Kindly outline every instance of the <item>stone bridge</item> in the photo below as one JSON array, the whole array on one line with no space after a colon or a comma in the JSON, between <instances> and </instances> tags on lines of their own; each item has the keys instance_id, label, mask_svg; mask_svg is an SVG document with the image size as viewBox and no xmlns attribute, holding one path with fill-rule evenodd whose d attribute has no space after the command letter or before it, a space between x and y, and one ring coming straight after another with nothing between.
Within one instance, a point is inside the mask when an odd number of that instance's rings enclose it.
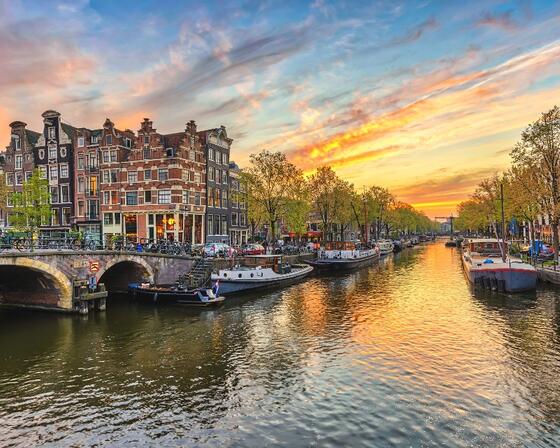
<instances>
[{"instance_id":1,"label":"stone bridge","mask_svg":"<svg viewBox=\"0 0 560 448\"><path fill-rule=\"evenodd\" d=\"M196 259L186 257L160 254L106 251L79 252L69 251L38 251L23 253L0 253L0 303L26 307L52 309L70 311L74 309L74 289L73 285L75 280L86 280L95 275L98 283L104 283L109 292L125 291L128 283L145 279L161 284L173 283L179 275L189 272Z\"/></svg>"}]
</instances>

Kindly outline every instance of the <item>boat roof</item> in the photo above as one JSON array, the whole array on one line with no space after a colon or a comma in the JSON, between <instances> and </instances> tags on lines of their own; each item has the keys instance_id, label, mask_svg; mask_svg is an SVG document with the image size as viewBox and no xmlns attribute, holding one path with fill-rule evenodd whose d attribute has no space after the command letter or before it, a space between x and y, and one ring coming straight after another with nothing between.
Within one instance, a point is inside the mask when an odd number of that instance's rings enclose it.
<instances>
[{"instance_id":1,"label":"boat roof","mask_svg":"<svg viewBox=\"0 0 560 448\"><path fill-rule=\"evenodd\" d=\"M283 254L263 254L259 255L244 255L245 258L274 258L283 257Z\"/></svg>"},{"instance_id":2,"label":"boat roof","mask_svg":"<svg viewBox=\"0 0 560 448\"><path fill-rule=\"evenodd\" d=\"M468 239L469 243L498 243L502 241L495 238L476 238L474 239Z\"/></svg>"}]
</instances>

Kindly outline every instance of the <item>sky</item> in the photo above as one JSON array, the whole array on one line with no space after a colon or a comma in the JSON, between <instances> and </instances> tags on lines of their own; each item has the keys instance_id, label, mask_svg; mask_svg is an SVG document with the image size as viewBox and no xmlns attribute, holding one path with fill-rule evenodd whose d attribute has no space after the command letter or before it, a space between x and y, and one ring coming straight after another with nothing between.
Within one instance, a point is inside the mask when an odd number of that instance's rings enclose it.
<instances>
[{"instance_id":1,"label":"sky","mask_svg":"<svg viewBox=\"0 0 560 448\"><path fill-rule=\"evenodd\" d=\"M77 127L99 128L108 116L118 128L138 130L142 119L149 116L160 133L178 132L193 118L201 130L224 125L233 141L231 158L244 167L250 155L264 149L284 152L290 160L307 173L326 164L359 189L372 185L387 187L401 200L408 202L432 217L453 214L457 203L467 198L482 179L508 167L509 152L526 126L560 101L560 1L395 1L255 1L251 0L190 2L186 1L44 1L0 0L0 148L9 143L9 122L23 120L31 129L41 130L41 113L49 108L60 111L65 121Z\"/></svg>"}]
</instances>

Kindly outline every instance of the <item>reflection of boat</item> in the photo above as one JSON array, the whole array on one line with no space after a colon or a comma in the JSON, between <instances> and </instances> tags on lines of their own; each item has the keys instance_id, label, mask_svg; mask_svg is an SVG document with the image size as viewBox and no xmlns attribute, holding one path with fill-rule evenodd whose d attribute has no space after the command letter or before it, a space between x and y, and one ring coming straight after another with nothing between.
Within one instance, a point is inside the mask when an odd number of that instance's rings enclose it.
<instances>
[{"instance_id":1,"label":"reflection of boat","mask_svg":"<svg viewBox=\"0 0 560 448\"><path fill-rule=\"evenodd\" d=\"M219 280L220 284L220 290L225 294L229 294L258 289L278 286L293 283L305 277L313 271L313 267L306 264L296 264L292 265L283 262L283 257L280 255L258 255L256 256L246 257L247 263L252 263L254 266L234 266L233 268L221 269L218 272L211 275L212 282Z\"/></svg>"},{"instance_id":2,"label":"reflection of boat","mask_svg":"<svg viewBox=\"0 0 560 448\"><path fill-rule=\"evenodd\" d=\"M383 256L393 252L394 246L393 242L390 240L380 240L377 242L377 246L378 246L380 251L380 255Z\"/></svg>"},{"instance_id":3,"label":"reflection of boat","mask_svg":"<svg viewBox=\"0 0 560 448\"><path fill-rule=\"evenodd\" d=\"M134 299L144 301L156 303L164 302L169 303L175 303L193 306L215 306L224 302L225 297L221 296L216 296L212 289L198 289L190 290L182 289L178 286L162 285L152 285L145 283L140 284L131 283L128 288L130 296Z\"/></svg>"},{"instance_id":4,"label":"reflection of boat","mask_svg":"<svg viewBox=\"0 0 560 448\"><path fill-rule=\"evenodd\" d=\"M325 248L319 251L317 260L307 262L318 269L341 270L345 270L357 268L379 258L380 251L378 247L367 249L358 248L353 242L329 242L325 244Z\"/></svg>"},{"instance_id":5,"label":"reflection of boat","mask_svg":"<svg viewBox=\"0 0 560 448\"><path fill-rule=\"evenodd\" d=\"M470 282L490 289L507 292L515 292L535 290L537 281L537 271L532 265L525 263L520 259L512 258L508 255L507 244L496 239L472 239L467 242L462 257L463 266Z\"/></svg>"},{"instance_id":6,"label":"reflection of boat","mask_svg":"<svg viewBox=\"0 0 560 448\"><path fill-rule=\"evenodd\" d=\"M446 240L445 245L447 247L457 247L457 242L453 239L451 239L447 241Z\"/></svg>"}]
</instances>

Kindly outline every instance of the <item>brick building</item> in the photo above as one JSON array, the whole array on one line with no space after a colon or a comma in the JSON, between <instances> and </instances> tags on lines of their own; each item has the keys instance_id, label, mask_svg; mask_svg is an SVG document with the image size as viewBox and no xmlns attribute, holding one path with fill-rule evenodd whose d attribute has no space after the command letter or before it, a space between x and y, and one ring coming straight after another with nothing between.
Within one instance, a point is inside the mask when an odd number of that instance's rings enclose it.
<instances>
[{"instance_id":1,"label":"brick building","mask_svg":"<svg viewBox=\"0 0 560 448\"><path fill-rule=\"evenodd\" d=\"M77 229L97 241L101 243L101 228L99 176L99 167L100 159L99 142L102 130L91 130L84 128L76 129L76 144L74 156L74 178L75 192L73 204L74 208L73 217L73 223Z\"/></svg>"},{"instance_id":2,"label":"brick building","mask_svg":"<svg viewBox=\"0 0 560 448\"><path fill-rule=\"evenodd\" d=\"M136 137L132 131L118 131L110 120L105 121L100 143L101 161L101 209L103 217L103 236L105 240L115 235L124 235L132 240L141 239L158 240L162 238L194 243L204 243L204 221L206 194L205 190L206 172L204 152L199 140L194 120L187 123L185 131L166 135L159 134L147 117L141 124Z\"/></svg>"},{"instance_id":3,"label":"brick building","mask_svg":"<svg viewBox=\"0 0 560 448\"><path fill-rule=\"evenodd\" d=\"M231 144L233 140L228 138L225 126L219 128L206 130L199 133L204 149L206 164L207 179L206 184L207 193L206 224L206 242L221 242L230 243L229 226L231 220L230 215L229 190L229 161Z\"/></svg>"},{"instance_id":4,"label":"brick building","mask_svg":"<svg viewBox=\"0 0 560 448\"><path fill-rule=\"evenodd\" d=\"M76 132L76 128L62 122L61 114L53 110L48 110L42 114L43 120L43 131L35 145L33 152L35 163L44 178L48 179L51 202L51 222L43 227L42 232L47 235L70 231L72 223L74 190L74 152Z\"/></svg>"},{"instance_id":5,"label":"brick building","mask_svg":"<svg viewBox=\"0 0 560 448\"><path fill-rule=\"evenodd\" d=\"M4 165L3 169L8 192L7 205L7 211L4 224L9 226L10 209L12 205L10 198L10 192L21 192L24 181L30 177L35 167L34 151L34 147L42 134L32 131L26 128L27 124L20 121L15 121L10 124L11 132L11 138L4 155Z\"/></svg>"},{"instance_id":6,"label":"brick building","mask_svg":"<svg viewBox=\"0 0 560 448\"><path fill-rule=\"evenodd\" d=\"M232 245L237 246L242 245L247 243L249 236L249 232L247 214L247 205L244 196L243 186L240 182L240 168L233 162L229 162L229 180L230 202L230 225L229 229L230 241Z\"/></svg>"}]
</instances>

